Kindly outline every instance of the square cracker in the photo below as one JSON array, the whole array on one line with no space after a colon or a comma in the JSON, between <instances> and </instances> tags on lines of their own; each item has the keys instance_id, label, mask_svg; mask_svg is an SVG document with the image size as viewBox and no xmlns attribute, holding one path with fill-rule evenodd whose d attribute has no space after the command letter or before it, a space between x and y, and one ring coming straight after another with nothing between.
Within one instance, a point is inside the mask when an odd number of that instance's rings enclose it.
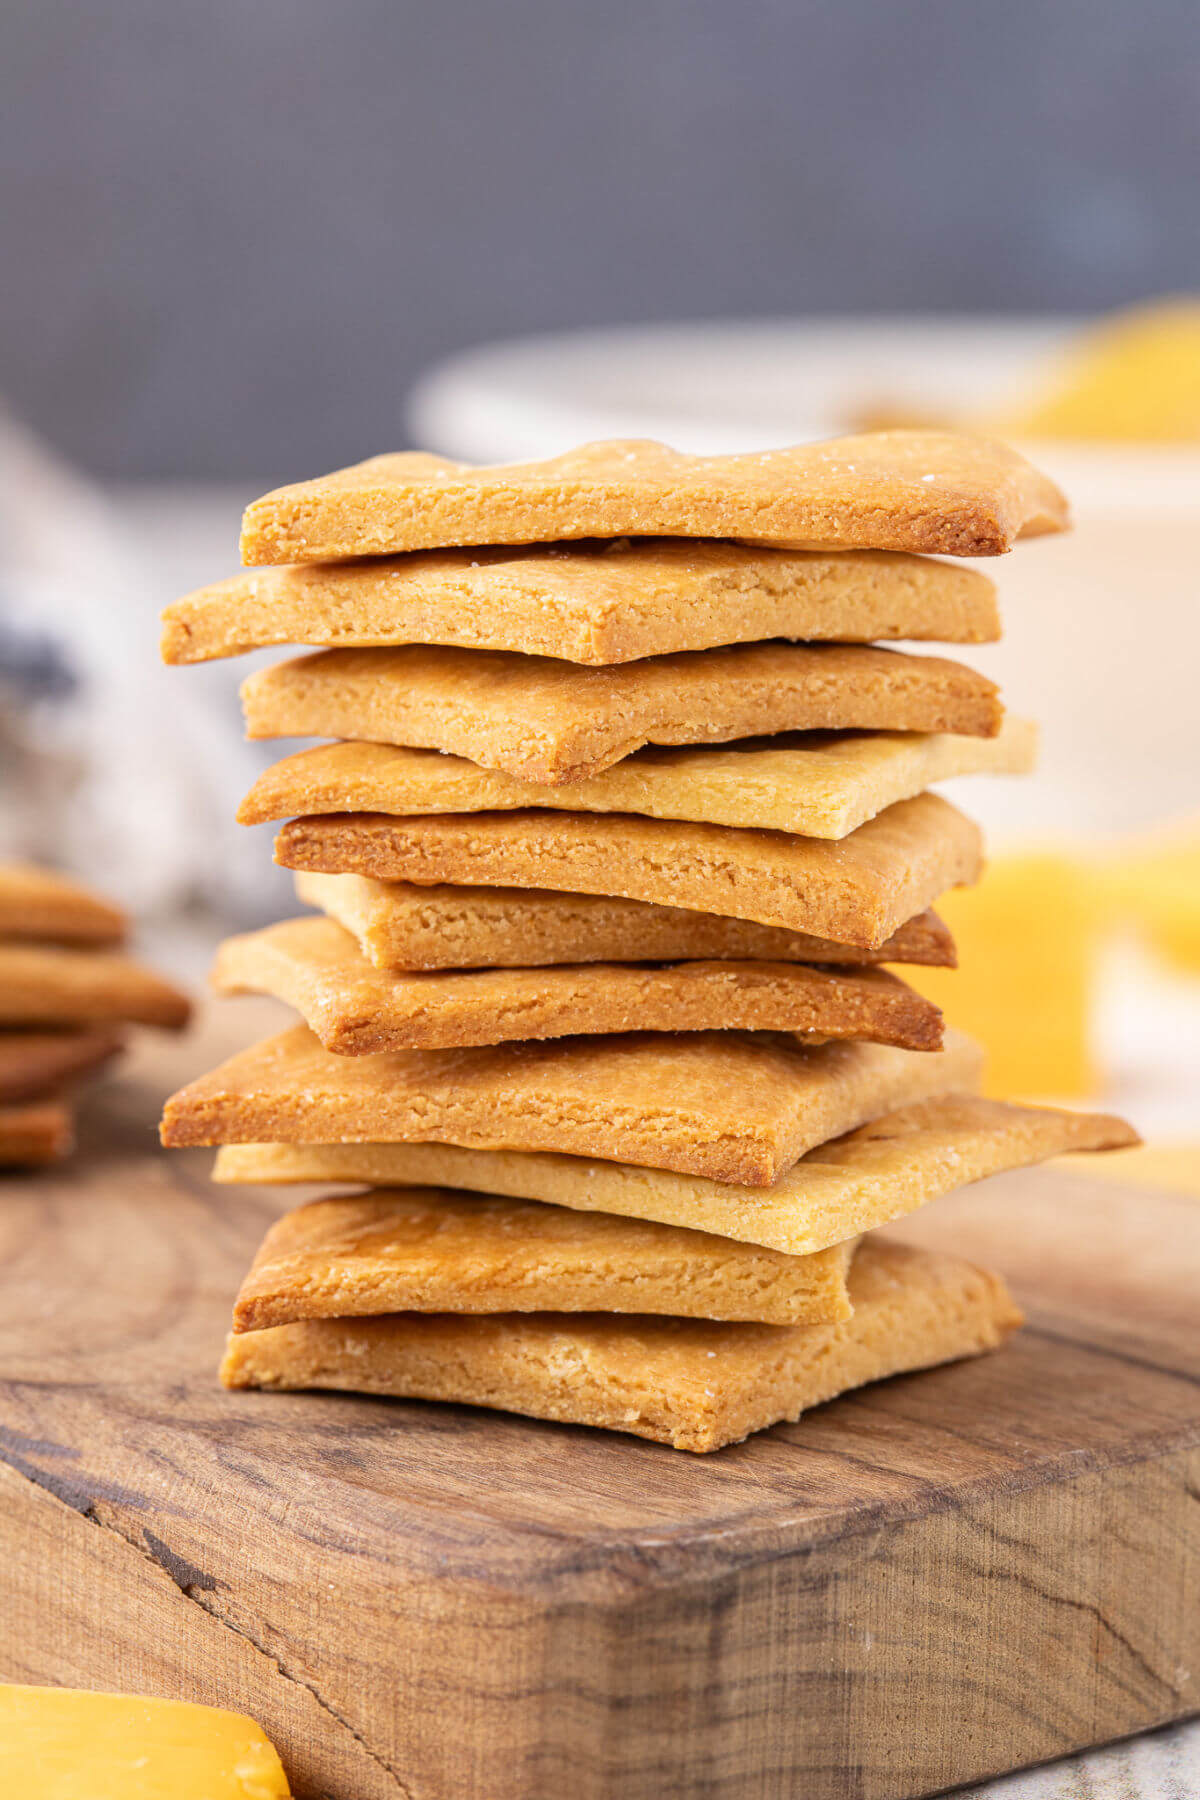
<instances>
[{"instance_id":1,"label":"square cracker","mask_svg":"<svg viewBox=\"0 0 1200 1800\"><path fill-rule=\"evenodd\" d=\"M854 1315L836 1323L784 1326L597 1314L387 1315L379 1318L311 1320L230 1337L220 1375L226 1387L323 1388L481 1405L542 1418L621 1430L695 1452L713 1451L870 1381L994 1349L1023 1321L1001 1278L954 1258L871 1238L855 1256L848 1281Z\"/></svg>"},{"instance_id":2,"label":"square cracker","mask_svg":"<svg viewBox=\"0 0 1200 1800\"><path fill-rule=\"evenodd\" d=\"M840 841L615 814L562 813L542 810L403 818L352 814L299 818L284 826L275 840L275 860L290 869L353 874L425 884L546 888L609 895L734 917L865 947L877 947L950 887L975 881L982 869L982 839L977 825L933 793L892 805Z\"/></svg>"},{"instance_id":3,"label":"square cracker","mask_svg":"<svg viewBox=\"0 0 1200 1800\"><path fill-rule=\"evenodd\" d=\"M595 961L742 959L852 965L891 963L955 967L955 948L949 931L937 915L929 910L902 924L884 944L872 950L743 920L601 895L567 894L544 890L415 885L354 875L298 872L294 880L298 899L327 913L353 934L373 966L386 971L487 967L523 967Z\"/></svg>"},{"instance_id":4,"label":"square cracker","mask_svg":"<svg viewBox=\"0 0 1200 1800\"><path fill-rule=\"evenodd\" d=\"M71 1152L74 1139L72 1114L66 1105L55 1099L22 1105L0 1105L0 1167L19 1167L36 1166L60 1160Z\"/></svg>"},{"instance_id":5,"label":"square cracker","mask_svg":"<svg viewBox=\"0 0 1200 1800\"><path fill-rule=\"evenodd\" d=\"M808 552L682 539L616 540L601 543L444 551L346 563L293 564L241 574L191 593L163 613L162 655L167 663L192 663L288 643L353 647L429 644L536 655L594 666L775 638L863 643L891 639L965 643L992 642L1001 635L993 584L974 569L887 551Z\"/></svg>"},{"instance_id":6,"label":"square cracker","mask_svg":"<svg viewBox=\"0 0 1200 1800\"><path fill-rule=\"evenodd\" d=\"M26 863L0 864L0 939L13 938L107 946L121 942L128 932L125 913L80 884L56 872Z\"/></svg>"},{"instance_id":7,"label":"square cracker","mask_svg":"<svg viewBox=\"0 0 1200 1800\"><path fill-rule=\"evenodd\" d=\"M329 650L260 669L241 684L248 738L307 737L358 740L448 752L528 782L554 785L592 777L650 743L667 746L726 742L783 731L864 729L995 737L1004 714L994 682L959 663L860 645L773 642L651 658L607 669L589 669L542 657L417 645L389 649Z\"/></svg>"},{"instance_id":8,"label":"square cracker","mask_svg":"<svg viewBox=\"0 0 1200 1800\"><path fill-rule=\"evenodd\" d=\"M327 1050L353 1056L397 1049L493 1045L508 1041L630 1031L768 1030L807 1034L817 1039L855 1038L920 1050L936 1050L942 1042L941 1015L936 1007L884 969L834 970L793 963L692 961L663 966L605 963L549 967L393 974L374 969L351 934L330 919L306 916L227 940L220 946L211 981L221 994L266 993L294 1007Z\"/></svg>"},{"instance_id":9,"label":"square cracker","mask_svg":"<svg viewBox=\"0 0 1200 1800\"><path fill-rule=\"evenodd\" d=\"M234 1331L256 1330L304 1319L395 1313L613 1312L791 1324L846 1318L850 1312L845 1281L855 1243L840 1243L811 1256L793 1257L701 1232L493 1195L420 1187L317 1200L273 1223L239 1292L234 1311Z\"/></svg>"},{"instance_id":10,"label":"square cracker","mask_svg":"<svg viewBox=\"0 0 1200 1800\"><path fill-rule=\"evenodd\" d=\"M807 1149L899 1106L971 1085L978 1072L978 1051L953 1034L946 1051L925 1053L854 1041L811 1047L786 1034L731 1032L602 1036L452 1050L410 1050L350 1058L330 1054L302 1025L244 1051L167 1100L161 1134L166 1146L247 1142L452 1142L475 1148L559 1151L703 1175L713 1179L767 1187Z\"/></svg>"},{"instance_id":11,"label":"square cracker","mask_svg":"<svg viewBox=\"0 0 1200 1800\"><path fill-rule=\"evenodd\" d=\"M62 1085L96 1069L122 1049L122 1039L116 1031L102 1028L88 1031L0 1031L0 1103L11 1103L35 1098L57 1091Z\"/></svg>"},{"instance_id":12,"label":"square cracker","mask_svg":"<svg viewBox=\"0 0 1200 1800\"><path fill-rule=\"evenodd\" d=\"M469 1188L680 1225L803 1256L894 1220L955 1189L1003 1170L1028 1166L1065 1152L1119 1149L1137 1142L1137 1134L1119 1118L1013 1105L958 1091L898 1110L805 1153L767 1189L573 1156L478 1150L438 1144L269 1144L228 1146L219 1152L213 1174L218 1182L251 1184L333 1182L379 1185L429 1184ZM978 1083L980 1059L962 1065L956 1086L965 1090Z\"/></svg>"},{"instance_id":13,"label":"square cracker","mask_svg":"<svg viewBox=\"0 0 1200 1800\"><path fill-rule=\"evenodd\" d=\"M1037 734L1031 723L1009 717L995 738L881 732L856 734L797 733L720 747L644 750L590 779L556 788L529 782L435 751L359 742L336 743L297 752L264 771L239 807L238 819L247 826L293 816L339 813L380 813L404 816L510 811L534 807L578 813L612 813L841 840L889 806L923 792L934 782L973 773L1018 774L1033 768Z\"/></svg>"},{"instance_id":14,"label":"square cracker","mask_svg":"<svg viewBox=\"0 0 1200 1800\"><path fill-rule=\"evenodd\" d=\"M67 1024L127 1021L177 1029L185 1025L191 1012L188 997L153 972L127 957L113 952L0 941L0 1025Z\"/></svg>"},{"instance_id":15,"label":"square cracker","mask_svg":"<svg viewBox=\"0 0 1200 1800\"><path fill-rule=\"evenodd\" d=\"M265 495L245 509L241 541L243 564L301 563L442 547L648 535L793 541L801 547L846 547L979 556L1008 551L1019 536L1065 529L1067 504L1055 485L1012 449L977 437L940 432L895 430L734 456L691 457L649 440L595 441L543 461L477 467L422 453L384 455Z\"/></svg>"}]
</instances>

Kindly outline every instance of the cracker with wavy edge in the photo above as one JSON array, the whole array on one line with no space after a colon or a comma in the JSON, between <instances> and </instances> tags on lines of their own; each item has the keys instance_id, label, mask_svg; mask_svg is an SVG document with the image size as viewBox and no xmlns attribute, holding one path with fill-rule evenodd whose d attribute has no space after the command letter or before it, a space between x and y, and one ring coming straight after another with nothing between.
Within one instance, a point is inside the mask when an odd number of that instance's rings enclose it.
<instances>
[{"instance_id":1,"label":"cracker with wavy edge","mask_svg":"<svg viewBox=\"0 0 1200 1800\"><path fill-rule=\"evenodd\" d=\"M1014 450L983 438L946 432L893 430L730 456L690 456L648 439L589 442L555 457L527 463L474 466L419 452L385 455L274 491L251 503L243 517L241 552L243 564L303 563L444 547L649 535L791 541L801 546L882 549L981 557L1009 550L1020 536L1063 530L1069 521L1065 499L1055 485Z\"/></svg>"}]
</instances>

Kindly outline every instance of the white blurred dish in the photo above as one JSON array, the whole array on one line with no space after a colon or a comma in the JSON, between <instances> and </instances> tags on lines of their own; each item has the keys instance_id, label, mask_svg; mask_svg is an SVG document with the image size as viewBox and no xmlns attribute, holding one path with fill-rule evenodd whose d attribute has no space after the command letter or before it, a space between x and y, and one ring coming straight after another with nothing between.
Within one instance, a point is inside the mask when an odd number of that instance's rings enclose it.
<instances>
[{"instance_id":1,"label":"white blurred dish","mask_svg":"<svg viewBox=\"0 0 1200 1800\"><path fill-rule=\"evenodd\" d=\"M1004 643L964 655L1002 683L1014 708L1044 721L1043 759L1037 780L974 780L960 796L1000 841L1032 837L1083 838L1144 827L1200 805L1200 610L1194 551L1200 526L1200 449L1046 443L1019 446L1067 489L1079 528L1068 537L1044 539L980 566L999 584L1005 617ZM1082 323L1072 318L881 318L639 327L544 337L482 347L442 363L417 384L407 416L413 442L469 461L498 462L545 456L592 437L651 436L690 452L716 454L843 434L863 411L883 404L950 416L1015 406L1051 374Z\"/></svg>"},{"instance_id":2,"label":"white blurred dish","mask_svg":"<svg viewBox=\"0 0 1200 1800\"><path fill-rule=\"evenodd\" d=\"M650 437L695 454L718 454L765 448L846 433L860 415L883 404L947 419L1011 407L1052 379L1063 351L1083 330L1084 320L1059 318L882 318L783 320L647 326L537 337L481 346L440 363L418 382L409 399L407 420L413 442L474 463L540 458L593 438ZM1021 445L1068 489L1079 511L1114 506L1160 513L1197 506L1200 495L1200 449L1055 443Z\"/></svg>"}]
</instances>

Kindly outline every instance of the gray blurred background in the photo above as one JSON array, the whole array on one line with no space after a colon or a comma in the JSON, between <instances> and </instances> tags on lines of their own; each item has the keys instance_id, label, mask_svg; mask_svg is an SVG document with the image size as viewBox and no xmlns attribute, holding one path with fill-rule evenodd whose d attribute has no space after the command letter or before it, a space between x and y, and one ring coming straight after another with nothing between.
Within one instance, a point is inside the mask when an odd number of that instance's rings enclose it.
<instances>
[{"instance_id":1,"label":"gray blurred background","mask_svg":"<svg viewBox=\"0 0 1200 1800\"><path fill-rule=\"evenodd\" d=\"M875 310L1098 310L1156 291L1200 288L1200 4L1195 0L823 0L608 0L206 0L186 6L157 0L4 0L0 8L0 215L6 252L0 290L0 393L62 452L104 477L294 478L402 442L402 398L419 370L451 350L510 334L629 321Z\"/></svg>"},{"instance_id":2,"label":"gray blurred background","mask_svg":"<svg viewBox=\"0 0 1200 1800\"><path fill-rule=\"evenodd\" d=\"M234 807L257 773L296 743L243 742L237 684L274 650L182 670L161 666L156 614L179 594L233 571L240 509L257 491L404 444L408 417L432 448L483 460L542 454L592 435L656 435L688 449L758 446L839 431L873 407L973 423L1059 383L1082 321L1160 294L1200 294L1200 0L294 0L0 0L0 854L62 863L126 903L161 961L199 982L219 934L296 910L290 880L271 862L271 828L240 828ZM1080 529L996 567L1006 636L977 654L1015 709L1042 719L1044 751L1037 782L975 781L960 798L998 849L1050 844L1087 856L1200 804L1195 672L1199 660L1200 398L1191 442L1030 443L1031 454L1070 491ZM1149 1128L1194 1131L1200 990L1152 962L1139 941L1095 990L1109 1101ZM1200 397L1200 308L1172 387ZM524 337L525 346L445 364L472 346Z\"/></svg>"}]
</instances>

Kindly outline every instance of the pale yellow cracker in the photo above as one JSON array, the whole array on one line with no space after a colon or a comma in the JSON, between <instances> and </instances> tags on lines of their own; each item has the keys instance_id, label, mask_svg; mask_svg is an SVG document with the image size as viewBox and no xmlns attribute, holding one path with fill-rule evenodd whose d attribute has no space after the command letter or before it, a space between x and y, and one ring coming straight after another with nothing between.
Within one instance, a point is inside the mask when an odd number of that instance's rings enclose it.
<instances>
[{"instance_id":1,"label":"pale yellow cracker","mask_svg":"<svg viewBox=\"0 0 1200 1800\"><path fill-rule=\"evenodd\" d=\"M226 1387L323 1388L481 1405L542 1418L625 1431L694 1452L710 1452L873 1380L995 1349L1022 1319L1001 1278L953 1258L872 1239L855 1256L848 1281L853 1317L834 1323L787 1326L596 1314L388 1315L378 1318L312 1320L231 1336L220 1373Z\"/></svg>"},{"instance_id":2,"label":"pale yellow cracker","mask_svg":"<svg viewBox=\"0 0 1200 1800\"><path fill-rule=\"evenodd\" d=\"M334 743L298 752L264 771L239 807L238 819L247 826L303 814L382 813L403 816L509 811L535 807L572 812L614 813L839 840L888 807L925 791L933 782L970 774L1019 774L1033 768L1037 733L1032 723L1008 717L996 738L882 732L857 734L802 733L750 740L724 747L643 750L591 779L551 788L434 751L360 742Z\"/></svg>"},{"instance_id":3,"label":"pale yellow cracker","mask_svg":"<svg viewBox=\"0 0 1200 1800\"><path fill-rule=\"evenodd\" d=\"M806 1257L787 1256L701 1232L485 1194L421 1187L318 1200L273 1223L238 1294L233 1329L246 1332L306 1319L408 1312L465 1314L550 1311L632 1313L787 1324L841 1319L850 1315L845 1281L855 1243L843 1243Z\"/></svg>"},{"instance_id":4,"label":"pale yellow cracker","mask_svg":"<svg viewBox=\"0 0 1200 1800\"><path fill-rule=\"evenodd\" d=\"M600 1036L454 1050L409 1050L359 1057L333 1056L303 1025L242 1052L167 1100L161 1134L167 1146L248 1142L452 1142L475 1148L560 1151L702 1175L712 1179L767 1187L806 1150L887 1111L962 1087L962 1051L916 1052L857 1041L808 1046L787 1034L731 1032Z\"/></svg>"},{"instance_id":5,"label":"pale yellow cracker","mask_svg":"<svg viewBox=\"0 0 1200 1800\"><path fill-rule=\"evenodd\" d=\"M429 884L536 888L604 894L750 920L864 947L877 947L950 887L977 880L983 864L979 828L939 796L925 794L888 808L845 838L834 840L616 814L561 813L545 810L400 818L372 814L305 817L289 822L275 838L275 858L287 868Z\"/></svg>"},{"instance_id":6,"label":"pale yellow cracker","mask_svg":"<svg viewBox=\"0 0 1200 1800\"><path fill-rule=\"evenodd\" d=\"M267 993L294 1007L328 1050L354 1056L395 1049L491 1045L517 1040L632 1031L769 1030L807 1034L817 1039L854 1038L924 1050L938 1049L942 1035L940 1011L883 969L835 970L788 963L691 961L662 966L606 963L529 968L393 974L379 971L365 958L353 936L329 918L288 920L223 942L212 975L219 994Z\"/></svg>"},{"instance_id":7,"label":"pale yellow cracker","mask_svg":"<svg viewBox=\"0 0 1200 1800\"><path fill-rule=\"evenodd\" d=\"M122 911L80 884L56 872L26 863L0 864L0 937L95 945L117 944L126 936L127 920Z\"/></svg>"},{"instance_id":8,"label":"pale yellow cracker","mask_svg":"<svg viewBox=\"0 0 1200 1800\"><path fill-rule=\"evenodd\" d=\"M418 452L384 455L265 495L245 509L240 550L244 564L301 563L451 546L527 543L629 535L793 541L803 547L868 548L978 556L1008 551L1018 537L1066 528L1067 504L1055 485L1012 449L986 439L944 432L894 430L735 456L691 457L649 440L599 440L543 461L477 467Z\"/></svg>"},{"instance_id":9,"label":"pale yellow cracker","mask_svg":"<svg viewBox=\"0 0 1200 1800\"><path fill-rule=\"evenodd\" d=\"M951 1031L942 1055L953 1075L941 1097L904 1107L805 1153L767 1189L574 1156L476 1150L438 1144L245 1144L223 1147L215 1161L214 1180L240 1184L352 1183L387 1186L407 1184L467 1188L683 1226L803 1256L899 1218L970 1182L1072 1151L1120 1150L1137 1141L1137 1134L1117 1118L1014 1105L975 1096L982 1060L977 1049Z\"/></svg>"},{"instance_id":10,"label":"pale yellow cracker","mask_svg":"<svg viewBox=\"0 0 1200 1800\"><path fill-rule=\"evenodd\" d=\"M612 668L590 669L542 657L416 645L390 649L325 651L259 670L242 684L241 697L249 738L310 737L357 740L449 752L524 781L553 785L594 776L650 743L666 746L724 742L791 730L865 729L994 737L1004 716L994 683L959 663L857 645L774 642L652 658Z\"/></svg>"},{"instance_id":11,"label":"pale yellow cracker","mask_svg":"<svg viewBox=\"0 0 1200 1800\"><path fill-rule=\"evenodd\" d=\"M444 551L346 563L294 564L240 574L184 597L163 612L162 655L167 663L193 663L284 643L352 647L428 644L535 655L595 666L776 638L857 643L897 639L967 643L992 642L1001 635L993 584L974 569L888 551L804 552L682 539L619 540L597 544Z\"/></svg>"},{"instance_id":12,"label":"pale yellow cracker","mask_svg":"<svg viewBox=\"0 0 1200 1800\"><path fill-rule=\"evenodd\" d=\"M390 971L485 967L523 967L582 962L718 958L854 965L892 963L955 967L955 949L950 933L935 912L926 911L903 923L881 947L864 948L738 919L601 895L557 893L545 890L415 885L354 875L299 872L294 878L298 899L329 914L354 935L364 953L377 968Z\"/></svg>"},{"instance_id":13,"label":"pale yellow cracker","mask_svg":"<svg viewBox=\"0 0 1200 1800\"><path fill-rule=\"evenodd\" d=\"M191 1004L182 992L131 958L114 952L0 941L0 1025L71 1024L127 1021L177 1029L187 1024Z\"/></svg>"}]
</instances>

